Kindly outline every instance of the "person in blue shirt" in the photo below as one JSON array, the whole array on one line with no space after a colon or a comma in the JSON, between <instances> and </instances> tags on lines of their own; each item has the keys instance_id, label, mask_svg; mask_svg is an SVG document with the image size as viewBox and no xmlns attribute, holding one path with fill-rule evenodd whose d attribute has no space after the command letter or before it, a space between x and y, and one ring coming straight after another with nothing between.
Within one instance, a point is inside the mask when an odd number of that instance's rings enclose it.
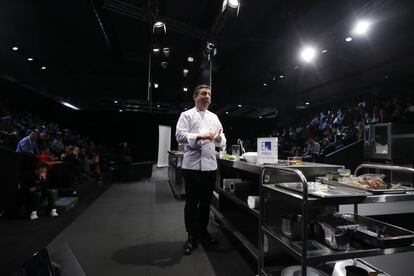
<instances>
[{"instance_id":1,"label":"person in blue shirt","mask_svg":"<svg viewBox=\"0 0 414 276\"><path fill-rule=\"evenodd\" d=\"M39 135L38 131L35 130L30 133L31 134L20 140L17 146L16 151L18 153L30 153L35 155L39 155L39 151L37 143L37 140Z\"/></svg>"}]
</instances>

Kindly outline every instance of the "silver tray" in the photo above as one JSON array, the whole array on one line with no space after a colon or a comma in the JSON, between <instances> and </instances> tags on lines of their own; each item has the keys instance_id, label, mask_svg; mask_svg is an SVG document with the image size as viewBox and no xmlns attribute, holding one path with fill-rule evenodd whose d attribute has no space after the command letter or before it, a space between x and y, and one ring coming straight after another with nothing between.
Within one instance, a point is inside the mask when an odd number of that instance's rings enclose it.
<instances>
[{"instance_id":1,"label":"silver tray","mask_svg":"<svg viewBox=\"0 0 414 276\"><path fill-rule=\"evenodd\" d=\"M319 191L311 190L308 186L308 194L318 197L325 198L333 198L354 197L365 197L373 194L366 191L360 191L353 189L349 189L348 187L332 186L327 185L328 191ZM298 192L302 193L303 191L302 186L302 182L286 182L282 183L278 183L274 185L277 187L281 187ZM311 186L315 183L313 182L308 182L308 185Z\"/></svg>"},{"instance_id":2,"label":"silver tray","mask_svg":"<svg viewBox=\"0 0 414 276\"><path fill-rule=\"evenodd\" d=\"M384 189L372 189L359 187L344 183L343 183L336 181L323 179L323 183L334 186L348 188L346 189L351 189L361 191L365 191L374 194L402 194L408 192L413 192L414 188L403 186L398 187L400 188Z\"/></svg>"}]
</instances>

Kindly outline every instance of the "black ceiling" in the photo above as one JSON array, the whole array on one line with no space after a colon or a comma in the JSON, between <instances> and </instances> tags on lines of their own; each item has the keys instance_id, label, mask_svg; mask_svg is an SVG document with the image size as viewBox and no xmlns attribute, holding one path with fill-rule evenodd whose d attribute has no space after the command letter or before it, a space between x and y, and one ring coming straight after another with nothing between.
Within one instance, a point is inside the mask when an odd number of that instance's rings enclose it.
<instances>
[{"instance_id":1,"label":"black ceiling","mask_svg":"<svg viewBox=\"0 0 414 276\"><path fill-rule=\"evenodd\" d=\"M414 55L413 6L412 1L380 0L375 1L349 0L296 0L284 1L280 0L242 1L238 16L234 14L221 14L222 0L135 0L70 0L59 1L3 0L0 12L0 77L39 93L59 99L63 98L85 109L106 109L130 111L149 110L147 85L148 81L149 56L152 52L152 23L156 17L167 23L163 46L171 49L170 57L152 55L152 80L160 85L157 89L152 89L152 112L177 112L191 106L191 89L206 77L203 70L207 65L203 52L207 41L213 41L218 49L212 64L212 76L215 110L220 114L227 112L236 116L275 116L275 110L286 111L309 102L313 105L329 102L347 96L383 86L385 81L412 88ZM373 21L369 36L344 42L356 20L366 17ZM319 53L315 62L307 64L298 59L299 49L309 43L317 47ZM184 77L182 71L185 67L190 70L189 76ZM159 64L168 60L168 66L164 71ZM192 65L187 62L188 55L196 59ZM13 46L19 47L19 51L12 51ZM27 57L33 57L34 61L28 62ZM187 92L182 91L184 86L189 87Z\"/></svg>"}]
</instances>

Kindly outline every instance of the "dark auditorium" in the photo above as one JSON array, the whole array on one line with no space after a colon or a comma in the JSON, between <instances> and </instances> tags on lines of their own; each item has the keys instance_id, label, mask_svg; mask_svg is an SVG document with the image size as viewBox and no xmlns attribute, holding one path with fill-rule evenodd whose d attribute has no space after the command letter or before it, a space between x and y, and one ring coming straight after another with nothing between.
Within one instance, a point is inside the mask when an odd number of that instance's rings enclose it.
<instances>
[{"instance_id":1,"label":"dark auditorium","mask_svg":"<svg viewBox=\"0 0 414 276\"><path fill-rule=\"evenodd\" d=\"M11 276L295 276L409 276L414 274L414 91L414 0L71 0L55 1L3 0L0 14L0 276Z\"/></svg>"}]
</instances>

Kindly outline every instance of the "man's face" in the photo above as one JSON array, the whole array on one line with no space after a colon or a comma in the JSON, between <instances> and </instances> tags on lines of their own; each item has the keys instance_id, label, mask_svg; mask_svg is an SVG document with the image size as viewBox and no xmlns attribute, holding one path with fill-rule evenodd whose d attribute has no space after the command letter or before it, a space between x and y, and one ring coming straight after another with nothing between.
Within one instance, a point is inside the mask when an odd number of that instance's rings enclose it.
<instances>
[{"instance_id":1,"label":"man's face","mask_svg":"<svg viewBox=\"0 0 414 276\"><path fill-rule=\"evenodd\" d=\"M193 97L196 107L202 110L206 110L210 104L211 102L211 93L210 89L206 88L202 88L198 90L198 94Z\"/></svg>"}]
</instances>

